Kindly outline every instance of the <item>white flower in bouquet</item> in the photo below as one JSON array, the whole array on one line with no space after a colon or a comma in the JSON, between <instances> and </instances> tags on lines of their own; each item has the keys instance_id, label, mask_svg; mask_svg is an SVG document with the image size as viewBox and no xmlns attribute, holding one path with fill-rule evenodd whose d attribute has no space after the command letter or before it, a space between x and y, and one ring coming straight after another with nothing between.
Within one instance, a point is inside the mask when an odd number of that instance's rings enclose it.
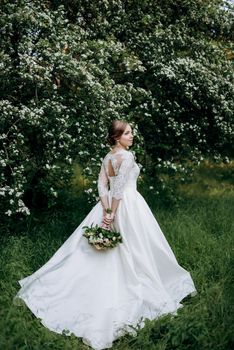
<instances>
[{"instance_id":1,"label":"white flower in bouquet","mask_svg":"<svg viewBox=\"0 0 234 350\"><path fill-rule=\"evenodd\" d=\"M91 227L87 226L84 226L81 228L85 229L83 236L87 238L89 243L90 244L94 246L97 250L105 250L109 248L113 248L117 246L119 244L117 243L122 243L122 237L120 233L104 226L100 226L96 225L94 227L92 222Z\"/></svg>"}]
</instances>

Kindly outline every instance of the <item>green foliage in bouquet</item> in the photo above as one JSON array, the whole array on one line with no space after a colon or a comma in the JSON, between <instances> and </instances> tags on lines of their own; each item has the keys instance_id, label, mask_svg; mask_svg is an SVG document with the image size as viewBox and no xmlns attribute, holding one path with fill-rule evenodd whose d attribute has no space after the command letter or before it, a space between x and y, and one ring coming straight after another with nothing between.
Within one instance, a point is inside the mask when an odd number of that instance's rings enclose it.
<instances>
[{"instance_id":1,"label":"green foliage in bouquet","mask_svg":"<svg viewBox=\"0 0 234 350\"><path fill-rule=\"evenodd\" d=\"M105 250L109 248L113 248L117 246L118 243L122 243L122 237L120 233L114 230L107 229L103 227L96 225L94 227L92 223L91 226L84 226L81 228L85 229L83 236L87 238L89 243L99 250Z\"/></svg>"}]
</instances>

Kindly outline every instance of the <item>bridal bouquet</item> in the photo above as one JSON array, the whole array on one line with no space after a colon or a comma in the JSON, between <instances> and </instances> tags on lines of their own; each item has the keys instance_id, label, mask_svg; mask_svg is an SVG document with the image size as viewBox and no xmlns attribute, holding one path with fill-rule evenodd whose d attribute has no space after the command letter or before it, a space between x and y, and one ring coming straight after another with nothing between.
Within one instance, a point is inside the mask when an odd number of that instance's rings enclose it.
<instances>
[{"instance_id":1,"label":"bridal bouquet","mask_svg":"<svg viewBox=\"0 0 234 350\"><path fill-rule=\"evenodd\" d=\"M113 230L104 226L100 226L91 224L91 226L83 226L82 228L86 229L85 230L83 234L83 236L87 238L89 243L99 250L105 250L109 248L113 248L117 246L118 243L122 243L122 237L120 233Z\"/></svg>"}]
</instances>

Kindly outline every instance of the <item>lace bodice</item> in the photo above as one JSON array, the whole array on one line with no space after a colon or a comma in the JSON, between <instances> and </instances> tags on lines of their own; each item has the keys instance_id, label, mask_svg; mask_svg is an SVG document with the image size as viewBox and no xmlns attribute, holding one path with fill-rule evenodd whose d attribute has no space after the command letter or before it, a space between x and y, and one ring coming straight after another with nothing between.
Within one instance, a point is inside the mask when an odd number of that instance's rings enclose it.
<instances>
[{"instance_id":1,"label":"lace bodice","mask_svg":"<svg viewBox=\"0 0 234 350\"><path fill-rule=\"evenodd\" d=\"M140 168L135 161L133 153L129 151L125 150L119 150L115 153L109 152L104 158L102 163L101 168L98 179L98 189L99 197L103 197L108 195L109 187L111 192L112 196L117 199L121 199L126 186L136 186L136 182L140 172Z\"/></svg>"}]
</instances>

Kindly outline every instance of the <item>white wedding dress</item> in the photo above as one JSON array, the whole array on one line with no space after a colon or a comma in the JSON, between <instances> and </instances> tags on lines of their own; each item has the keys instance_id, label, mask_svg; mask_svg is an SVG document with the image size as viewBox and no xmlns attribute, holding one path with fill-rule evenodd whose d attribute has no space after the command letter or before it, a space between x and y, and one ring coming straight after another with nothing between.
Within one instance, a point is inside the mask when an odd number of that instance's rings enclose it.
<instances>
[{"instance_id":1,"label":"white wedding dress","mask_svg":"<svg viewBox=\"0 0 234 350\"><path fill-rule=\"evenodd\" d=\"M121 233L124 241L116 247L105 251L96 250L82 234L84 225L101 224L103 216L103 208L100 200L96 204L72 234L47 262L33 274L18 281L21 287L14 299L23 299L27 306L40 320L43 325L52 331L68 335L72 333L78 337L82 337L83 342L94 349L99 350L112 347L114 340L125 334L136 335L138 329L143 327L146 318L151 320L168 313L176 314L176 310L183 306L180 302L187 294L196 295L196 290L190 273L179 265L151 210L142 196L137 190L136 184L140 170L131 151L125 150L120 150L115 153L109 152L103 160L98 180L99 198L108 198L110 204L113 197L120 200L114 221L114 228ZM111 163L115 176L109 176L108 171Z\"/></svg>"}]
</instances>

